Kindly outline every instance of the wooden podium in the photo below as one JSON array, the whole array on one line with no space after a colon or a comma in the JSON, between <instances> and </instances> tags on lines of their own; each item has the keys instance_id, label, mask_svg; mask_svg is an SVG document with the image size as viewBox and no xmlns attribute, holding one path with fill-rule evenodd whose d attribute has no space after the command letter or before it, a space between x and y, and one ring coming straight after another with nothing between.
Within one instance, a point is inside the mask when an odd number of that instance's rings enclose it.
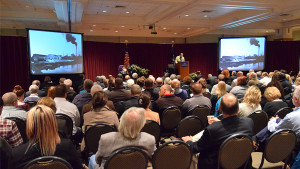
<instances>
[{"instance_id":1,"label":"wooden podium","mask_svg":"<svg viewBox=\"0 0 300 169\"><path fill-rule=\"evenodd\" d=\"M187 76L189 76L189 62L187 61L185 62L178 62L176 65L177 71L178 69L178 74L181 75L181 79L182 79Z\"/></svg>"}]
</instances>

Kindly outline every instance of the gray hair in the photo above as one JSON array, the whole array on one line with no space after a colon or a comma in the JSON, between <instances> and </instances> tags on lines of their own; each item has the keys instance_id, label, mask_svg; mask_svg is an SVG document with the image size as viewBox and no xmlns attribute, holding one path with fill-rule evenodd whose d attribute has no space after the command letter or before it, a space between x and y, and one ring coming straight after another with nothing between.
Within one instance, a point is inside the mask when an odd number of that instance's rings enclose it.
<instances>
[{"instance_id":1,"label":"gray hair","mask_svg":"<svg viewBox=\"0 0 300 169\"><path fill-rule=\"evenodd\" d=\"M39 87L38 86L34 84L35 85L31 85L29 88L30 93L38 93Z\"/></svg>"},{"instance_id":2,"label":"gray hair","mask_svg":"<svg viewBox=\"0 0 300 169\"><path fill-rule=\"evenodd\" d=\"M97 92L102 91L102 87L100 85L96 84L92 86L91 91L92 92L90 92L92 96Z\"/></svg>"},{"instance_id":3,"label":"gray hair","mask_svg":"<svg viewBox=\"0 0 300 169\"><path fill-rule=\"evenodd\" d=\"M132 79L128 79L127 82L127 87L132 88L130 87L134 84L134 80Z\"/></svg>"},{"instance_id":4,"label":"gray hair","mask_svg":"<svg viewBox=\"0 0 300 169\"><path fill-rule=\"evenodd\" d=\"M176 79L176 75L175 74L171 74L170 79L172 80Z\"/></svg>"},{"instance_id":5,"label":"gray hair","mask_svg":"<svg viewBox=\"0 0 300 169\"><path fill-rule=\"evenodd\" d=\"M298 99L300 99L300 86L297 86L295 89L294 93L293 91L293 96L294 96Z\"/></svg>"},{"instance_id":6,"label":"gray hair","mask_svg":"<svg viewBox=\"0 0 300 169\"><path fill-rule=\"evenodd\" d=\"M164 81L164 84L167 85L171 85L171 79L168 77L166 77Z\"/></svg>"},{"instance_id":7,"label":"gray hair","mask_svg":"<svg viewBox=\"0 0 300 169\"><path fill-rule=\"evenodd\" d=\"M208 74L208 78L212 77L212 74Z\"/></svg>"},{"instance_id":8,"label":"gray hair","mask_svg":"<svg viewBox=\"0 0 300 169\"><path fill-rule=\"evenodd\" d=\"M16 100L17 102L17 95L16 94L12 92L7 92L9 93L5 93L2 97L3 103L4 106L13 104Z\"/></svg>"},{"instance_id":9,"label":"gray hair","mask_svg":"<svg viewBox=\"0 0 300 169\"><path fill-rule=\"evenodd\" d=\"M145 109L141 108L133 107L125 111L121 117L120 120L119 130L121 134L122 135L126 138L130 140L135 139L139 135L142 128L143 128L146 121L145 118Z\"/></svg>"},{"instance_id":10,"label":"gray hair","mask_svg":"<svg viewBox=\"0 0 300 169\"><path fill-rule=\"evenodd\" d=\"M71 79L67 79L63 81L65 82L64 83L68 88L72 86L72 80Z\"/></svg>"},{"instance_id":11,"label":"gray hair","mask_svg":"<svg viewBox=\"0 0 300 169\"><path fill-rule=\"evenodd\" d=\"M133 73L132 76L132 78L136 78L134 79L138 78L138 74L137 73Z\"/></svg>"}]
</instances>

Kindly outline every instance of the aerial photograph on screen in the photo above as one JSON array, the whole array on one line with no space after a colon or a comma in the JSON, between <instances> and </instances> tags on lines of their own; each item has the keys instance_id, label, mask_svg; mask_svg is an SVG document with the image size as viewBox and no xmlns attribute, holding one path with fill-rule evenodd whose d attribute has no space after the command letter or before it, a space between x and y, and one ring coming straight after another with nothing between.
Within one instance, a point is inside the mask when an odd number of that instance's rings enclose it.
<instances>
[{"instance_id":1,"label":"aerial photograph on screen","mask_svg":"<svg viewBox=\"0 0 300 169\"><path fill-rule=\"evenodd\" d=\"M66 74L73 73L82 73L83 71L82 43L82 35L80 34L67 33L55 32L43 31L33 30L29 30L29 39L30 61L31 74L45 74L68 73Z\"/></svg>"},{"instance_id":2,"label":"aerial photograph on screen","mask_svg":"<svg viewBox=\"0 0 300 169\"><path fill-rule=\"evenodd\" d=\"M265 38L263 37L252 37L250 38L225 38L220 40L220 45L219 66L220 70L236 70L247 71L250 69L258 70L262 70L264 69L265 53Z\"/></svg>"}]
</instances>

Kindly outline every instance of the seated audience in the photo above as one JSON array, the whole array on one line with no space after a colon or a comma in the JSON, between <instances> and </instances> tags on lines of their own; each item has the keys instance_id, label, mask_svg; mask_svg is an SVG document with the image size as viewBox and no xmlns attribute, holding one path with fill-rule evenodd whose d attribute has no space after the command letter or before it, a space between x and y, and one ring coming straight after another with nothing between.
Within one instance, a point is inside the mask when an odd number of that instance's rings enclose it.
<instances>
[{"instance_id":1,"label":"seated audience","mask_svg":"<svg viewBox=\"0 0 300 169\"><path fill-rule=\"evenodd\" d=\"M16 94L12 92L7 92L9 93L5 93L2 97L3 105L2 114L1 112L1 117L6 118L10 117L14 117L19 118L25 121L26 120L27 112L22 109L16 107L17 105L17 96Z\"/></svg>"},{"instance_id":2,"label":"seated audience","mask_svg":"<svg viewBox=\"0 0 300 169\"><path fill-rule=\"evenodd\" d=\"M131 98L128 100L123 102L123 104L124 108L122 112L132 107L139 107L138 101L138 97L139 97L142 91L141 92L141 87L139 85L135 84L133 85L132 86L130 90L131 92Z\"/></svg>"},{"instance_id":3,"label":"seated audience","mask_svg":"<svg viewBox=\"0 0 300 169\"><path fill-rule=\"evenodd\" d=\"M202 136L198 141L192 143L192 137L190 136L183 137L182 139L189 144L193 154L199 153L198 162L198 169L212 169L217 168L218 164L218 155L220 146L224 140L233 135L238 133L247 135L251 137L253 128L253 121L249 118L241 118L236 116L239 110L238 99L232 94L226 94L221 100L220 106L220 110L224 117L220 122L215 122L207 127L206 127ZM249 165L251 166L251 162Z\"/></svg>"},{"instance_id":4,"label":"seated audience","mask_svg":"<svg viewBox=\"0 0 300 169\"><path fill-rule=\"evenodd\" d=\"M209 83L208 85L205 79L206 78L200 78L197 83L201 84L202 86L202 93L205 92L210 92L211 87L212 88Z\"/></svg>"},{"instance_id":5,"label":"seated audience","mask_svg":"<svg viewBox=\"0 0 300 169\"><path fill-rule=\"evenodd\" d=\"M19 108L23 109L27 111L31 108L30 107L28 104L24 103L24 96L25 92L23 88L19 85L16 85L13 90L13 91L17 96L18 103L17 104L17 108Z\"/></svg>"},{"instance_id":6,"label":"seated audience","mask_svg":"<svg viewBox=\"0 0 300 169\"><path fill-rule=\"evenodd\" d=\"M21 169L30 161L39 157L46 156L56 156L60 157L64 159L71 164L73 169L81 169L82 165L78 156L75 148L70 140L64 139L60 139L58 133L58 129L55 114L52 109L46 106L42 105L38 105L29 110L26 125L26 132L29 142L13 149L13 160L16 169Z\"/></svg>"},{"instance_id":7,"label":"seated audience","mask_svg":"<svg viewBox=\"0 0 300 169\"><path fill-rule=\"evenodd\" d=\"M211 108L211 100L206 97L202 95L202 85L199 83L194 83L196 84L192 85L192 89L193 97L184 101L181 108L182 112L182 115L185 116L189 115L188 112L192 110L194 108L199 105L202 106L207 106L210 110Z\"/></svg>"},{"instance_id":8,"label":"seated audience","mask_svg":"<svg viewBox=\"0 0 300 169\"><path fill-rule=\"evenodd\" d=\"M174 90L174 95L178 97L179 97L184 101L189 98L188 94L186 90L180 88L180 81L176 79L175 79L171 81L171 86Z\"/></svg>"},{"instance_id":9,"label":"seated audience","mask_svg":"<svg viewBox=\"0 0 300 169\"><path fill-rule=\"evenodd\" d=\"M38 95L38 93L39 89L37 85L33 84L35 85L31 85L29 88L30 95L24 99L24 103L33 102L37 102L40 98Z\"/></svg>"},{"instance_id":10,"label":"seated audience","mask_svg":"<svg viewBox=\"0 0 300 169\"><path fill-rule=\"evenodd\" d=\"M256 85L257 84L261 82L257 79L257 74L253 72L251 73L250 73L249 77L248 86Z\"/></svg>"},{"instance_id":11,"label":"seated audience","mask_svg":"<svg viewBox=\"0 0 300 169\"><path fill-rule=\"evenodd\" d=\"M212 107L211 110L211 114L214 114L216 118L219 114L219 107L221 98L227 93L226 90L226 85L224 81L220 81L217 85L216 89L215 94L212 95L210 99Z\"/></svg>"},{"instance_id":12,"label":"seated audience","mask_svg":"<svg viewBox=\"0 0 300 169\"><path fill-rule=\"evenodd\" d=\"M38 91L38 96L41 97L45 97L46 96L46 92L40 88L40 81L38 80L34 80L32 83L32 85L37 85L39 90ZM25 97L27 97L31 94L30 91L27 91L25 95Z\"/></svg>"},{"instance_id":13,"label":"seated audience","mask_svg":"<svg viewBox=\"0 0 300 169\"><path fill-rule=\"evenodd\" d=\"M257 110L261 110L262 109L260 104L261 98L261 93L260 89L256 86L251 86L251 87L247 89L244 97L242 103L239 104L239 111L237 115L240 117L246 117L252 113L253 112Z\"/></svg>"},{"instance_id":14,"label":"seated audience","mask_svg":"<svg viewBox=\"0 0 300 169\"><path fill-rule=\"evenodd\" d=\"M266 86L269 87L275 87L280 91L281 97L280 96L281 100L284 96L284 90L280 82L279 74L278 73L274 73L274 75L272 77L271 82Z\"/></svg>"},{"instance_id":15,"label":"seated audience","mask_svg":"<svg viewBox=\"0 0 300 169\"><path fill-rule=\"evenodd\" d=\"M148 92L144 92L139 96L138 101L139 106L145 109L145 116L146 120L151 120L155 121L159 124L160 124L160 120L159 115L157 112L153 112L149 107L151 106L151 97Z\"/></svg>"},{"instance_id":16,"label":"seated audience","mask_svg":"<svg viewBox=\"0 0 300 169\"><path fill-rule=\"evenodd\" d=\"M197 72L196 70L196 76L194 80L194 82L197 82L201 79L199 78L203 78L203 77L201 73L202 72L198 70Z\"/></svg>"},{"instance_id":17,"label":"seated audience","mask_svg":"<svg viewBox=\"0 0 300 169\"><path fill-rule=\"evenodd\" d=\"M268 73L267 72L263 72L261 76L260 83L261 83L265 86L266 86L271 82L271 78L268 77Z\"/></svg>"},{"instance_id":18,"label":"seated audience","mask_svg":"<svg viewBox=\"0 0 300 169\"><path fill-rule=\"evenodd\" d=\"M155 144L155 140L154 136L144 132L140 132L143 127L145 123L145 110L142 108L138 108L132 107L124 112L124 113L121 117L120 121L119 132L112 132L102 135L100 139L99 144L98 150L95 156L92 156L90 161L89 168L103 169L106 161L107 157L109 157L114 150L121 148L125 146L137 146L142 148L147 154L150 158L155 150L156 149Z\"/></svg>"},{"instance_id":19,"label":"seated audience","mask_svg":"<svg viewBox=\"0 0 300 169\"><path fill-rule=\"evenodd\" d=\"M171 85L171 79L168 77L167 76L164 80L164 85Z\"/></svg>"},{"instance_id":20,"label":"seated audience","mask_svg":"<svg viewBox=\"0 0 300 169\"><path fill-rule=\"evenodd\" d=\"M1 137L7 141L11 146L13 148L18 146L22 144L23 142L23 140L15 122L4 118L2 117L0 117L0 137Z\"/></svg>"},{"instance_id":21,"label":"seated audience","mask_svg":"<svg viewBox=\"0 0 300 169\"><path fill-rule=\"evenodd\" d=\"M118 118L117 113L113 111L106 106L108 99L108 98L106 93L102 91L98 91L93 95L92 102L92 110L88 112L83 115L84 121L82 129L84 134L85 132L88 128L89 127L98 123L105 123L115 127L117 129L119 126L119 122ZM83 139L81 146L81 151L83 151L85 146L84 140Z\"/></svg>"},{"instance_id":22,"label":"seated audience","mask_svg":"<svg viewBox=\"0 0 300 169\"><path fill-rule=\"evenodd\" d=\"M217 77L216 76L212 76L212 74L208 74L207 83L211 85L209 86L215 86L213 85L217 84Z\"/></svg>"},{"instance_id":23,"label":"seated audience","mask_svg":"<svg viewBox=\"0 0 300 169\"><path fill-rule=\"evenodd\" d=\"M191 91L191 86L193 83L193 81L191 77L189 76L187 76L183 78L183 84L181 88L187 91L188 95L189 99L192 92Z\"/></svg>"},{"instance_id":24,"label":"seated audience","mask_svg":"<svg viewBox=\"0 0 300 169\"><path fill-rule=\"evenodd\" d=\"M81 133L81 131L79 131L77 127L80 125L80 116L77 106L72 103L66 100L67 94L67 89L65 85L63 84L59 85L57 85L55 90L56 92L54 100L56 105L56 110L57 108L56 114L59 113L65 114L71 118L73 122L73 130L72 134L73 136L77 133Z\"/></svg>"},{"instance_id":25,"label":"seated audience","mask_svg":"<svg viewBox=\"0 0 300 169\"><path fill-rule=\"evenodd\" d=\"M129 99L130 99L131 95L130 92L123 87L123 80L120 78L116 78L115 82L115 86L113 90L112 91L108 93L108 99L114 102L115 103L119 101L125 101Z\"/></svg>"},{"instance_id":26,"label":"seated audience","mask_svg":"<svg viewBox=\"0 0 300 169\"><path fill-rule=\"evenodd\" d=\"M159 96L160 94L160 98L155 101L153 106L153 110L160 113L158 114L160 114L167 108L171 106L176 106L180 108L181 104L182 106L183 101L182 99L174 95L173 90L170 85L163 85L160 89Z\"/></svg>"},{"instance_id":27,"label":"seated audience","mask_svg":"<svg viewBox=\"0 0 300 169\"><path fill-rule=\"evenodd\" d=\"M222 73L224 76L224 80L226 84L231 85L231 83L230 74L228 70L223 70Z\"/></svg>"},{"instance_id":28,"label":"seated audience","mask_svg":"<svg viewBox=\"0 0 300 169\"><path fill-rule=\"evenodd\" d=\"M56 84L55 84L51 81L51 77L49 76L45 76L44 81L41 86L41 90L44 91L46 92L44 93L48 93L48 90L50 86L56 86Z\"/></svg>"},{"instance_id":29,"label":"seated audience","mask_svg":"<svg viewBox=\"0 0 300 169\"><path fill-rule=\"evenodd\" d=\"M221 73L218 77L218 82L223 81L225 82L226 86L226 91L229 92L230 92L231 88L231 86L227 84L226 84L225 80L225 76L222 74ZM217 84L215 85L214 85L212 89L211 94L215 94L216 88L217 88Z\"/></svg>"},{"instance_id":30,"label":"seated audience","mask_svg":"<svg viewBox=\"0 0 300 169\"><path fill-rule=\"evenodd\" d=\"M133 73L132 76L132 80L133 78L135 85L137 83L138 75L137 73Z\"/></svg>"},{"instance_id":31,"label":"seated audience","mask_svg":"<svg viewBox=\"0 0 300 169\"><path fill-rule=\"evenodd\" d=\"M126 90L130 90L131 86L134 84L135 84L133 79L128 79L126 84L127 86Z\"/></svg>"},{"instance_id":32,"label":"seated audience","mask_svg":"<svg viewBox=\"0 0 300 169\"><path fill-rule=\"evenodd\" d=\"M92 99L92 97L90 93L91 89L93 85L93 81L89 79L86 79L84 82L83 87L86 92L85 93L81 93L75 96L75 97L72 102L72 103L76 105L80 113L82 113L82 108L85 104L89 103Z\"/></svg>"},{"instance_id":33,"label":"seated audience","mask_svg":"<svg viewBox=\"0 0 300 169\"><path fill-rule=\"evenodd\" d=\"M77 93L73 90L72 85L72 80L71 79L67 79L62 82L66 85L67 89L67 98L66 99L71 102L72 102L75 97Z\"/></svg>"},{"instance_id":34,"label":"seated audience","mask_svg":"<svg viewBox=\"0 0 300 169\"><path fill-rule=\"evenodd\" d=\"M155 83L156 86L153 90L153 92L157 94L158 96L159 94L160 88L163 84L163 79L159 77L156 79L156 85Z\"/></svg>"},{"instance_id":35,"label":"seated audience","mask_svg":"<svg viewBox=\"0 0 300 169\"><path fill-rule=\"evenodd\" d=\"M102 75L103 76L97 76L96 78L96 82L94 83L96 83L102 87L102 88L106 88L105 81L106 81L106 77Z\"/></svg>"},{"instance_id":36,"label":"seated audience","mask_svg":"<svg viewBox=\"0 0 300 169\"><path fill-rule=\"evenodd\" d=\"M275 115L276 112L280 109L286 107L288 107L287 103L283 102L281 98L281 94L279 90L275 87L269 87L265 90L264 95L267 98L268 102L264 105L263 110L267 113L269 118L270 118Z\"/></svg>"},{"instance_id":37,"label":"seated audience","mask_svg":"<svg viewBox=\"0 0 300 169\"><path fill-rule=\"evenodd\" d=\"M47 97L51 97L53 100L55 97L56 90L55 92L55 90L56 86L50 86L48 90Z\"/></svg>"},{"instance_id":38,"label":"seated audience","mask_svg":"<svg viewBox=\"0 0 300 169\"><path fill-rule=\"evenodd\" d=\"M247 78L245 77L244 76L242 71L239 71L236 76L236 78L232 81L231 86L231 88L235 87L237 84L237 79L238 77L242 77Z\"/></svg>"},{"instance_id":39,"label":"seated audience","mask_svg":"<svg viewBox=\"0 0 300 169\"><path fill-rule=\"evenodd\" d=\"M144 90L145 79L142 77L141 77L137 79L136 84L140 86L142 91L143 90Z\"/></svg>"},{"instance_id":40,"label":"seated audience","mask_svg":"<svg viewBox=\"0 0 300 169\"><path fill-rule=\"evenodd\" d=\"M248 88L247 84L247 80L243 77L238 77L237 80L237 86L233 87L231 91L229 92L233 94L238 98L239 102L241 102L242 101L246 91Z\"/></svg>"},{"instance_id":41,"label":"seated audience","mask_svg":"<svg viewBox=\"0 0 300 169\"><path fill-rule=\"evenodd\" d=\"M44 97L40 99L37 103L37 105L43 105L47 106L53 110L53 112L56 112L57 108L56 110L56 105L54 100L50 97Z\"/></svg>"},{"instance_id":42,"label":"seated audience","mask_svg":"<svg viewBox=\"0 0 300 169\"><path fill-rule=\"evenodd\" d=\"M280 83L284 90L284 95L286 95L292 92L292 84L286 79L286 75L284 73L280 73L279 75L279 79Z\"/></svg>"},{"instance_id":43,"label":"seated audience","mask_svg":"<svg viewBox=\"0 0 300 169\"><path fill-rule=\"evenodd\" d=\"M149 93L151 97L151 100L155 100L154 101L158 99L159 95L158 93L154 92L154 80L150 77L146 79L145 82L145 87L144 85L145 90L144 91Z\"/></svg>"}]
</instances>

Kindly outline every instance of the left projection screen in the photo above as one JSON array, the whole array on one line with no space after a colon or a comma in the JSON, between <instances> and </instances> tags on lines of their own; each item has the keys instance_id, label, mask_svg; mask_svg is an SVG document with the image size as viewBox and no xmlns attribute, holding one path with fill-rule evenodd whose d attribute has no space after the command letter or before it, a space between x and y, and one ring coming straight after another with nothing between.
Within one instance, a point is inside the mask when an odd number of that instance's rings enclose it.
<instances>
[{"instance_id":1,"label":"left projection screen","mask_svg":"<svg viewBox=\"0 0 300 169\"><path fill-rule=\"evenodd\" d=\"M75 33L59 32L36 30L28 29L28 43L30 67L30 71L32 75L55 74L75 74L84 72L83 61L83 49L82 45L83 35Z\"/></svg>"}]
</instances>

